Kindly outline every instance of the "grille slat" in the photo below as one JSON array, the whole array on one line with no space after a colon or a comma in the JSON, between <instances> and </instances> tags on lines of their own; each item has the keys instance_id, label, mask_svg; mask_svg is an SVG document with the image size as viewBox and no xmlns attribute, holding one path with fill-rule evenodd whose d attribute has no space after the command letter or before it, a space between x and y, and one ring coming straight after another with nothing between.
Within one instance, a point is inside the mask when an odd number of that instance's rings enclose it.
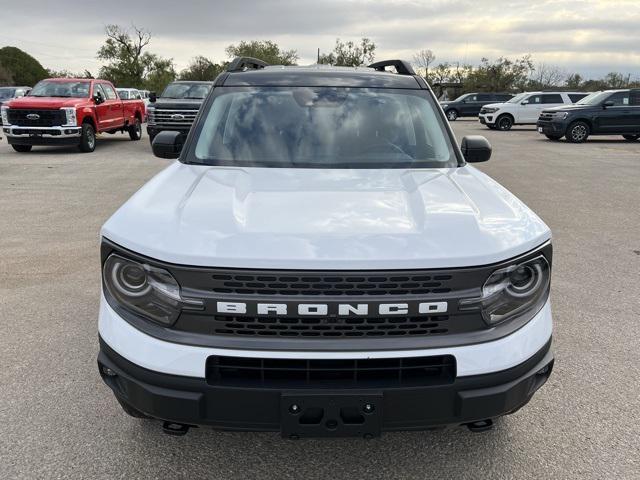
<instances>
[{"instance_id":1,"label":"grille slat","mask_svg":"<svg viewBox=\"0 0 640 480\"><path fill-rule=\"evenodd\" d=\"M340 387L369 387L380 385L388 387L414 385L424 386L450 383L454 380L456 373L455 357L448 355L437 356L381 359L273 359L212 356L206 360L206 380L211 385L230 385L257 386L269 388L291 387L295 388L316 387L320 384L328 384Z\"/></svg>"},{"instance_id":2,"label":"grille slat","mask_svg":"<svg viewBox=\"0 0 640 480\"><path fill-rule=\"evenodd\" d=\"M432 277L421 274L402 276L386 276L364 277L351 276L339 277L334 276L320 277L296 277L288 275L269 277L265 277L261 275L211 275L212 285L211 290L215 293L278 295L291 295L295 296L318 295L334 296L395 295L424 295L432 293L446 293L452 291L447 281L451 280L451 276L443 275Z\"/></svg>"},{"instance_id":3,"label":"grille slat","mask_svg":"<svg viewBox=\"0 0 640 480\"><path fill-rule=\"evenodd\" d=\"M448 333L449 316L445 315L414 317L351 318L338 319L334 318L261 317L243 316L231 316L215 315L213 332L217 334L236 335L262 335L295 336L335 337L350 336L383 336L422 335L439 335Z\"/></svg>"},{"instance_id":4,"label":"grille slat","mask_svg":"<svg viewBox=\"0 0 640 480\"><path fill-rule=\"evenodd\" d=\"M149 112L149 122L158 124L185 125L190 125L194 122L199 110L178 110L156 109L153 111Z\"/></svg>"}]
</instances>

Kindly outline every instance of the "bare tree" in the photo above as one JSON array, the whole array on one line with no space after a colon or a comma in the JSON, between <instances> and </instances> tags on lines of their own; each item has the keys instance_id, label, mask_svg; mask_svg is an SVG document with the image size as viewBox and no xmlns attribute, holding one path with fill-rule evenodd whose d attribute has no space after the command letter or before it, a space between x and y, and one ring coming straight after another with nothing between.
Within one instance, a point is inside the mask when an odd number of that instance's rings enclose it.
<instances>
[{"instance_id":1,"label":"bare tree","mask_svg":"<svg viewBox=\"0 0 640 480\"><path fill-rule=\"evenodd\" d=\"M414 54L413 58L414 64L418 67L419 71L424 70L424 78L429 79L429 66L435 61L436 57L432 50L428 49L424 49Z\"/></svg>"},{"instance_id":2,"label":"bare tree","mask_svg":"<svg viewBox=\"0 0 640 480\"><path fill-rule=\"evenodd\" d=\"M566 72L557 66L543 63L539 63L535 69L531 72L529 80L530 87L542 89L554 87L558 86L564 83L567 78Z\"/></svg>"}]
</instances>

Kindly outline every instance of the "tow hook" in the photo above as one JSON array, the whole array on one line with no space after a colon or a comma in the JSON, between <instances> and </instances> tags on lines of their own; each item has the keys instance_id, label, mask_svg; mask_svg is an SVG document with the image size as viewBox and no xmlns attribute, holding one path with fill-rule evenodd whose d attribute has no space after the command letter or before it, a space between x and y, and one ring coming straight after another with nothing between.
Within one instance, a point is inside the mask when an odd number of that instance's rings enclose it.
<instances>
[{"instance_id":1,"label":"tow hook","mask_svg":"<svg viewBox=\"0 0 640 480\"><path fill-rule=\"evenodd\" d=\"M491 430L493 427L493 421L490 419L487 419L465 424L471 432L477 433Z\"/></svg>"},{"instance_id":2,"label":"tow hook","mask_svg":"<svg viewBox=\"0 0 640 480\"><path fill-rule=\"evenodd\" d=\"M176 436L184 436L189 431L190 427L189 425L172 422L166 421L163 424L163 432L166 434Z\"/></svg>"}]
</instances>

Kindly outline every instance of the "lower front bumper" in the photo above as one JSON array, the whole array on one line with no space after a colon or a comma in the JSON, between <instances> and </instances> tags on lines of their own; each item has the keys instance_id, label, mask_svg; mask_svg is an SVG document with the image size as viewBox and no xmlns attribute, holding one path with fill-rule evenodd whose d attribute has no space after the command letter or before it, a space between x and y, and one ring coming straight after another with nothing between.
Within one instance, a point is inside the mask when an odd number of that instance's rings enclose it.
<instances>
[{"instance_id":1,"label":"lower front bumper","mask_svg":"<svg viewBox=\"0 0 640 480\"><path fill-rule=\"evenodd\" d=\"M151 417L172 422L193 425L207 425L226 430L265 431L281 431L284 423L292 423L282 405L287 399L298 396L321 395L337 398L379 398L381 412L379 422L380 431L417 430L470 423L497 417L514 412L527 403L548 378L552 370L554 361L550 341L529 359L510 369L488 374L456 378L452 381L439 385L365 389L315 388L292 389L217 385L210 379L177 376L148 370L130 362L110 348L101 338L98 365L102 378L118 398Z\"/></svg>"},{"instance_id":2,"label":"lower front bumper","mask_svg":"<svg viewBox=\"0 0 640 480\"><path fill-rule=\"evenodd\" d=\"M4 126L3 131L7 137L8 144L21 145L76 145L80 142L81 132L80 127L68 126L70 127L34 127Z\"/></svg>"},{"instance_id":3,"label":"lower front bumper","mask_svg":"<svg viewBox=\"0 0 640 480\"><path fill-rule=\"evenodd\" d=\"M546 122L542 122L538 121L536 124L537 131L542 134L551 135L564 135L566 130L566 125L560 123Z\"/></svg>"}]
</instances>

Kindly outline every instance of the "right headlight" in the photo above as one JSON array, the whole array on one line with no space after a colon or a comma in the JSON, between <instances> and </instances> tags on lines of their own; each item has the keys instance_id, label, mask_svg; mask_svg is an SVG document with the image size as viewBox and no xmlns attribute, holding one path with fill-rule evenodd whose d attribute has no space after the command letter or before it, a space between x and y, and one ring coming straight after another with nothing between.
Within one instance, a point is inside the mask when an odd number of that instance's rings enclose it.
<instances>
[{"instance_id":1,"label":"right headlight","mask_svg":"<svg viewBox=\"0 0 640 480\"><path fill-rule=\"evenodd\" d=\"M494 271L488 278L483 286L481 296L476 298L460 300L460 310L480 310L484 321L491 327L528 313L535 314L543 307L547 300L549 294L550 280L550 266L547 260L542 254L538 256Z\"/></svg>"},{"instance_id":2,"label":"right headlight","mask_svg":"<svg viewBox=\"0 0 640 480\"><path fill-rule=\"evenodd\" d=\"M5 106L1 106L1 121L0 123L4 125L5 126L9 126L10 124L8 118L8 113L9 107Z\"/></svg>"},{"instance_id":3,"label":"right headlight","mask_svg":"<svg viewBox=\"0 0 640 480\"><path fill-rule=\"evenodd\" d=\"M201 300L183 297L179 285L170 272L164 269L135 261L113 253L105 261L103 269L103 279L105 287L111 297L122 307L145 318L152 320L166 326L171 326L177 319L182 309L200 309L204 306Z\"/></svg>"}]
</instances>

